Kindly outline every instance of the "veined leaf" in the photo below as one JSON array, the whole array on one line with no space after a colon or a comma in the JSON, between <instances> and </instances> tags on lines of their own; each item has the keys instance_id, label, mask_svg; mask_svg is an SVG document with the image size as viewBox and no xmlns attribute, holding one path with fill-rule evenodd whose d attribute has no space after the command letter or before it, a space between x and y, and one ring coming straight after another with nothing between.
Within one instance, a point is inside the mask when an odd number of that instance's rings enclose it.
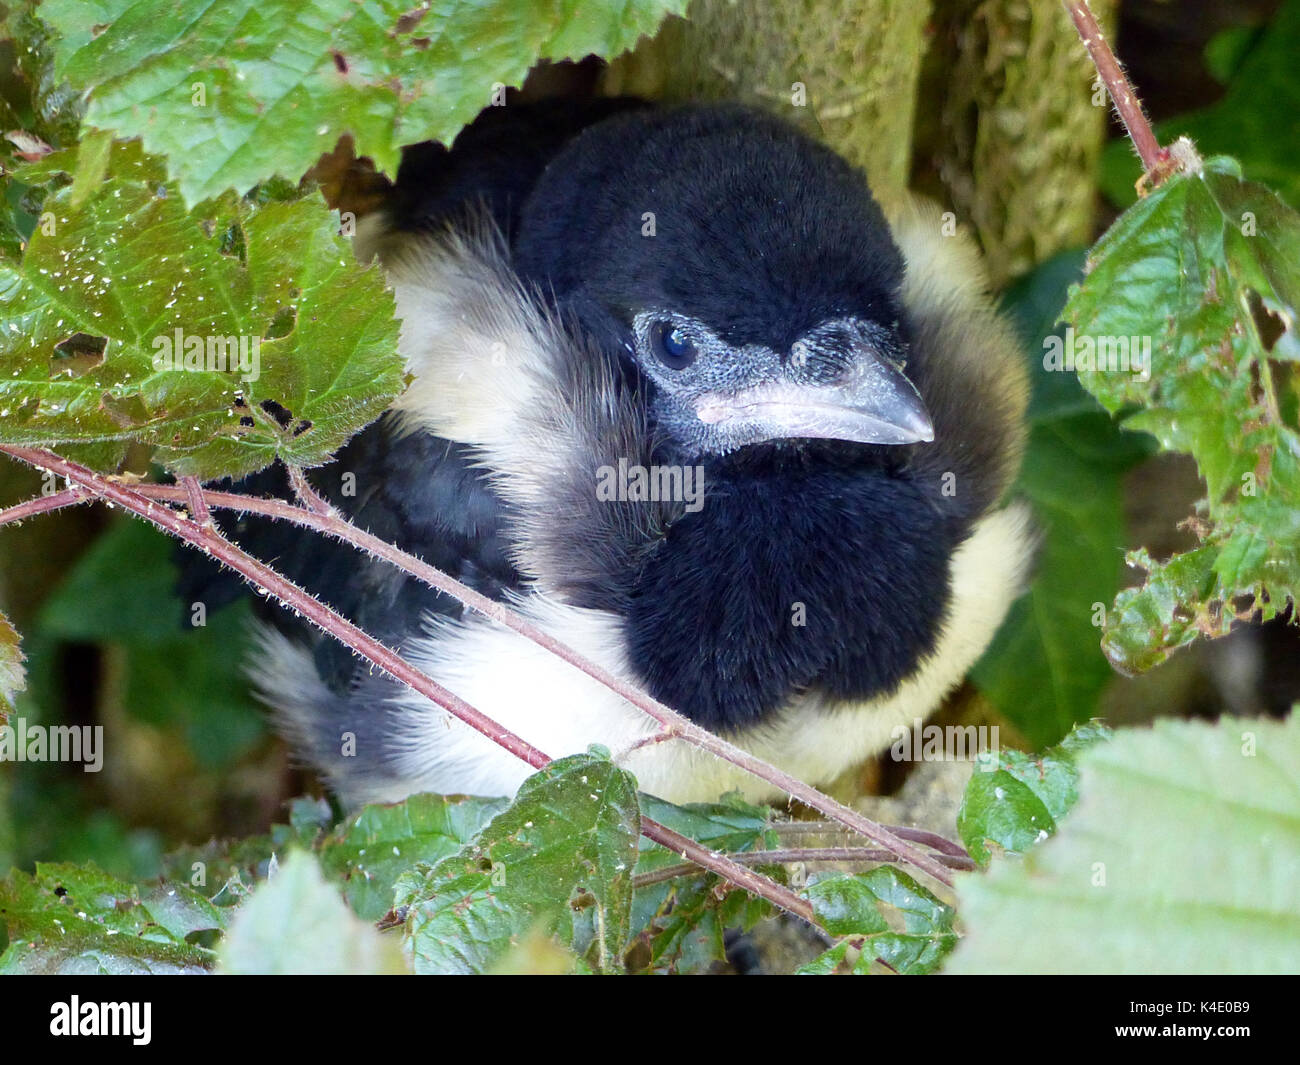
<instances>
[{"instance_id":1,"label":"veined leaf","mask_svg":"<svg viewBox=\"0 0 1300 1065\"><path fill-rule=\"evenodd\" d=\"M434 864L458 852L510 804L504 799L484 799L416 794L401 803L367 806L338 827L320 846L321 863L328 876L342 881L346 900L359 917L376 921L394 907L394 887L399 876L418 863Z\"/></svg>"},{"instance_id":2,"label":"veined leaf","mask_svg":"<svg viewBox=\"0 0 1300 1065\"><path fill-rule=\"evenodd\" d=\"M471 844L434 866L421 865L397 881L396 905L408 908L406 942L417 972L459 973L482 972L498 961L540 923L556 930L562 943L583 957L589 946L578 933L586 926L593 930L593 950L602 969L618 968L628 933L633 869L636 863L640 820L633 779L607 759L592 753L561 758L524 782L510 807L496 816ZM575 917L575 907L593 910L589 923Z\"/></svg>"},{"instance_id":3,"label":"veined leaf","mask_svg":"<svg viewBox=\"0 0 1300 1065\"><path fill-rule=\"evenodd\" d=\"M1109 367L1119 345L1150 347L1150 374L1083 366L1080 381L1113 413L1125 413L1123 425L1153 433L1164 449L1193 455L1209 490L1195 522L1202 546L1162 564L1137 551L1129 561L1148 572L1144 586L1121 593L1105 625L1103 646L1114 665L1131 672L1150 668L1199 635L1224 635L1242 608L1267 620L1286 608L1300 584L1300 433L1297 427L1300 291L1300 217L1266 189L1243 181L1233 160L1213 159L1199 172L1175 175L1123 215L1093 249L1088 278L1074 290L1063 316L1073 322L1078 357L1090 350Z\"/></svg>"},{"instance_id":4,"label":"veined leaf","mask_svg":"<svg viewBox=\"0 0 1300 1065\"><path fill-rule=\"evenodd\" d=\"M963 874L958 883L959 909L967 932L944 971L963 973L1293 974L1300 969L1300 801L1294 769L1300 764L1300 717L1284 721L1224 719L1216 723L1158 721L1152 730L1127 730L1080 755L1079 802L1056 837L1029 851L1023 861L997 863L987 875Z\"/></svg>"},{"instance_id":5,"label":"veined leaf","mask_svg":"<svg viewBox=\"0 0 1300 1065\"><path fill-rule=\"evenodd\" d=\"M391 298L377 267L360 268L318 197L255 206L230 195L187 212L156 161L130 142L112 147L104 181L75 207L76 182L49 194L45 202L53 232L37 228L20 265L0 263L0 440L20 444L115 443L120 454L130 440L156 446L156 458L174 471L212 478L249 473L279 458L303 465L321 464L361 425L379 415L404 384ZM71 166L75 173L86 161L67 151L34 164L27 176Z\"/></svg>"},{"instance_id":6,"label":"veined leaf","mask_svg":"<svg viewBox=\"0 0 1300 1065\"><path fill-rule=\"evenodd\" d=\"M723 886L718 877L701 870L690 875L644 885L635 891L632 906L631 933L635 945L628 955L636 971L702 973L726 959L724 935L731 928L748 929L773 911L765 900ZM718 852L742 852L779 846L771 808L753 805L730 795L720 803L677 806L649 796L641 795L642 814ZM639 875L682 864L681 856L642 837L636 871ZM762 870L784 880L781 869Z\"/></svg>"},{"instance_id":7,"label":"veined leaf","mask_svg":"<svg viewBox=\"0 0 1300 1065\"><path fill-rule=\"evenodd\" d=\"M9 946L0 957L0 973L112 974L202 972L212 965L213 952L186 941L191 933L224 928L225 915L204 897L181 885L165 884L146 891L105 874L93 865L38 864L34 876L14 870L0 885L0 919L8 929Z\"/></svg>"},{"instance_id":8,"label":"veined leaf","mask_svg":"<svg viewBox=\"0 0 1300 1065\"><path fill-rule=\"evenodd\" d=\"M141 136L150 152L163 153L185 199L194 203L233 187L241 191L276 174L295 180L344 134L352 134L358 153L370 156L381 170L395 174L402 145L428 139L448 141L505 85L518 85L537 60L618 54L654 30L667 13L683 11L686 0L597 0L581 5L500 0L439 0L423 5L404 0L324 0L308 5L290 0L44 0L39 15L62 35L55 47L57 75L91 94L85 122L127 136Z\"/></svg>"},{"instance_id":9,"label":"veined leaf","mask_svg":"<svg viewBox=\"0 0 1300 1065\"><path fill-rule=\"evenodd\" d=\"M219 949L221 971L234 974L309 975L342 975L399 974L407 971L396 936L384 936L348 909L335 886L327 883L314 856L296 850L287 856L272 878L255 889L250 898L240 906Z\"/></svg>"},{"instance_id":10,"label":"veined leaf","mask_svg":"<svg viewBox=\"0 0 1300 1065\"><path fill-rule=\"evenodd\" d=\"M886 865L859 874L837 873L818 876L803 892L813 903L819 921L829 933L845 938L817 959L799 970L799 975L868 974L876 961L903 975L919 975L932 972L958 941L953 927L954 911L900 869Z\"/></svg>"},{"instance_id":11,"label":"veined leaf","mask_svg":"<svg viewBox=\"0 0 1300 1065\"><path fill-rule=\"evenodd\" d=\"M1029 591L1015 602L989 648L971 673L984 696L1038 749L1059 741L1074 724L1088 719L1096 710L1098 696L1114 673L1099 650L1098 603L1108 607L1119 587L1124 542L1122 484L1125 473L1155 449L1146 435L1122 432L1071 373L1052 371L1044 366L1049 346L1060 341L1059 317L1069 284L1080 278L1084 255L1081 251L1058 254L1008 290L1003 300L1028 351L1032 393L1028 418L1029 437L1020 476L1011 494L1030 501L1041 536Z\"/></svg>"},{"instance_id":12,"label":"veined leaf","mask_svg":"<svg viewBox=\"0 0 1300 1065\"><path fill-rule=\"evenodd\" d=\"M981 865L987 865L993 855L988 844L994 844L1003 852L1024 853L1056 832L1060 818L1077 802L1077 754L1110 736L1109 730L1095 723L1077 727L1061 744L1035 756L1012 750L980 752L957 815L958 830L971 856Z\"/></svg>"}]
</instances>

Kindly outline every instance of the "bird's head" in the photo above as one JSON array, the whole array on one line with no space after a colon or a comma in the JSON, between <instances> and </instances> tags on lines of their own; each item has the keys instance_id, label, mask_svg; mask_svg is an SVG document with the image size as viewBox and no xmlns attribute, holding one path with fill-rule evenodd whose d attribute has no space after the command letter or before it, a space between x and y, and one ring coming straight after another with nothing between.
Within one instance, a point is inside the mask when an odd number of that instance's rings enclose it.
<instances>
[{"instance_id":1,"label":"bird's head","mask_svg":"<svg viewBox=\"0 0 1300 1065\"><path fill-rule=\"evenodd\" d=\"M861 174L833 153L778 120L749 110L712 108L671 114L639 112L593 126L553 161L523 209L516 241L517 268L549 291L561 308L648 383L655 426L688 455L721 455L752 444L826 439L885 445L929 441L934 433L922 398L907 376L908 349L899 292L904 264Z\"/></svg>"}]
</instances>

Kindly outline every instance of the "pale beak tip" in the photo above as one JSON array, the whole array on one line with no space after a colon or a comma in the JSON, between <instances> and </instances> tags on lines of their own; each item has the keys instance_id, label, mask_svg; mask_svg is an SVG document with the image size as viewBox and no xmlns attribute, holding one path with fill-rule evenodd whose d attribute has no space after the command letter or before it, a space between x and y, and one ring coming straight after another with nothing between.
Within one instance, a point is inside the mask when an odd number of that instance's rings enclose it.
<instances>
[{"instance_id":1,"label":"pale beak tip","mask_svg":"<svg viewBox=\"0 0 1300 1065\"><path fill-rule=\"evenodd\" d=\"M935 438L935 434L933 424L928 415L922 415L911 429L915 434L915 442L922 443L931 443Z\"/></svg>"}]
</instances>

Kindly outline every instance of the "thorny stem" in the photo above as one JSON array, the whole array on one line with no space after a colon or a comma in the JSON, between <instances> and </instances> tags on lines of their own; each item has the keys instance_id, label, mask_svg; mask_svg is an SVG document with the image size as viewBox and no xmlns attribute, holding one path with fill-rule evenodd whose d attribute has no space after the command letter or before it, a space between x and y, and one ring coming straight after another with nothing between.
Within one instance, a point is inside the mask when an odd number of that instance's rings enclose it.
<instances>
[{"instance_id":1,"label":"thorny stem","mask_svg":"<svg viewBox=\"0 0 1300 1065\"><path fill-rule=\"evenodd\" d=\"M766 862L828 860L889 861L895 856L890 852L859 848L806 848L801 850L790 849L731 856L739 864L763 864L753 856L760 853ZM941 853L935 857L940 864L957 869L972 869L975 865L961 846L936 833L907 826L882 826L900 838L928 845ZM84 488L77 486L51 496L35 499L0 512L0 525L82 502L91 498ZM233 507L249 503L274 505L275 513L265 510L261 512L289 520L303 522L298 513L278 513L282 510L294 512L301 509L269 500L255 500L231 493L207 492L205 496L211 505ZM781 821L771 826L779 835L822 834L850 831L844 826L830 821ZM644 883L653 883L685 875L695 869L694 865L672 866L648 875ZM138 485L134 490L143 496L179 500L176 491L165 486ZM632 744L623 754L673 738L673 732L657 731ZM774 857L792 854L797 857ZM844 856L835 859L832 854Z\"/></svg>"},{"instance_id":2,"label":"thorny stem","mask_svg":"<svg viewBox=\"0 0 1300 1065\"><path fill-rule=\"evenodd\" d=\"M92 496L78 485L47 496L36 497L0 511L0 525L20 522L29 517L50 512L87 501Z\"/></svg>"},{"instance_id":3,"label":"thorny stem","mask_svg":"<svg viewBox=\"0 0 1300 1065\"><path fill-rule=\"evenodd\" d=\"M1133 88L1103 34L1086 0L1062 0L1109 94L1147 173L1153 175L1153 183L1158 184L1161 176L1159 170L1167 164L1167 153L1162 150Z\"/></svg>"},{"instance_id":4,"label":"thorny stem","mask_svg":"<svg viewBox=\"0 0 1300 1065\"><path fill-rule=\"evenodd\" d=\"M784 848L746 852L728 852L727 857L741 865L750 866L815 862L834 863L879 863L893 861L893 856L890 852L874 848L844 847L826 847L822 848ZM635 876L632 885L637 888L685 876L698 875L699 868L689 862L655 870ZM974 859L943 854L936 856L938 861L951 868L966 871L977 869Z\"/></svg>"},{"instance_id":5,"label":"thorny stem","mask_svg":"<svg viewBox=\"0 0 1300 1065\"><path fill-rule=\"evenodd\" d=\"M661 729L638 739L614 755L614 761L619 762L624 761L630 754L642 748L664 742L674 738L674 734L667 730Z\"/></svg>"},{"instance_id":6,"label":"thorny stem","mask_svg":"<svg viewBox=\"0 0 1300 1065\"><path fill-rule=\"evenodd\" d=\"M296 465L286 464L292 488L296 496L303 504L305 508L317 514L337 516L337 511L312 488L303 470Z\"/></svg>"},{"instance_id":7,"label":"thorny stem","mask_svg":"<svg viewBox=\"0 0 1300 1065\"><path fill-rule=\"evenodd\" d=\"M733 855L733 862L649 819L642 818L642 834L807 920L812 920L811 905L772 880L754 875L743 865L802 860L906 861L950 887L953 882L942 867L971 868L974 863L957 844L923 830L882 826L698 726L571 649L502 604L485 597L433 567L352 525L311 487L300 467L288 465L291 485L302 506L202 489L194 477L181 478L181 487L142 485L129 489L46 450L3 445L0 450L32 465L61 473L71 484L65 491L29 500L0 512L0 525L81 503L94 495L113 502L215 557L408 686L538 769L550 762L548 756L451 693L338 614L222 536L211 523L209 505L250 512L316 529L370 552L548 650L623 697L660 723L663 729L632 745L624 755L645 745L679 737L767 781L849 829L889 848L886 852L863 848L803 848ZM1161 147L1134 91L1085 0L1062 0L1149 175L1158 183L1169 156ZM810 822L784 822L779 830L789 833L828 831L832 826ZM636 882L653 882L690 872L693 866L679 866L647 874ZM154 506L153 499L187 503L194 521L188 523L169 508ZM905 838L929 844L941 853L930 856L902 842Z\"/></svg>"},{"instance_id":8,"label":"thorny stem","mask_svg":"<svg viewBox=\"0 0 1300 1065\"><path fill-rule=\"evenodd\" d=\"M576 667L658 721L667 732L740 767L885 848L949 887L952 877L934 857L908 844L898 835L790 775L705 730L602 667L580 655L514 611L472 589L439 570L355 526L334 512L323 514L277 500L258 498L204 489L204 498L209 506L259 514L288 521L326 533L381 558L488 617L508 627ZM147 499L187 502L185 490L171 486L135 485L131 491ZM39 466L52 463L74 466L50 451L0 446L1 450ZM78 467L99 480L98 475Z\"/></svg>"},{"instance_id":9,"label":"thorny stem","mask_svg":"<svg viewBox=\"0 0 1300 1065\"><path fill-rule=\"evenodd\" d=\"M205 500L201 486L196 478L192 476L181 477L181 483L185 490L191 516L196 523L206 526L210 525L212 521L208 506Z\"/></svg>"},{"instance_id":10,"label":"thorny stem","mask_svg":"<svg viewBox=\"0 0 1300 1065\"><path fill-rule=\"evenodd\" d=\"M516 735L499 726L403 660L397 654L266 565L248 555L214 528L189 519L139 492L137 488L114 482L91 470L46 450L5 446L1 450L34 466L49 469L100 497L135 514L196 547L240 573L261 592L271 594L327 632L340 637L351 647L376 665L492 739L529 764L539 768L549 760L545 754ZM189 502L189 492L182 486L177 502Z\"/></svg>"},{"instance_id":11,"label":"thorny stem","mask_svg":"<svg viewBox=\"0 0 1300 1065\"><path fill-rule=\"evenodd\" d=\"M336 512L324 515L279 500L259 499L234 493L207 490L204 495L209 505L285 520L331 535L380 558L511 629L574 666L659 722L664 731L743 769L892 852L897 857L950 887L953 882L949 872L931 856L905 842L900 836L787 773L698 726L627 681L581 655L500 602L492 600L419 559L351 524ZM135 490L149 498L183 502L181 490L170 486L140 485Z\"/></svg>"},{"instance_id":12,"label":"thorny stem","mask_svg":"<svg viewBox=\"0 0 1300 1065\"><path fill-rule=\"evenodd\" d=\"M886 825L885 828L901 838L927 845L944 854L959 858L966 858L970 855L962 846L936 833L915 827ZM833 822L823 821L786 820L773 823L770 828L780 835L785 836L814 834L821 835L848 832L843 826Z\"/></svg>"},{"instance_id":13,"label":"thorny stem","mask_svg":"<svg viewBox=\"0 0 1300 1065\"><path fill-rule=\"evenodd\" d=\"M932 833L881 826L769 764L702 729L638 689L581 656L500 603L490 600L418 559L352 526L312 489L300 469L289 466L290 483L303 506L203 490L194 478L183 478L180 488L152 485L126 487L44 449L3 446L0 450L32 465L62 474L71 487L0 511L0 525L100 497L115 503L218 559L378 666L534 767L547 765L549 757L510 731L499 726L310 595L227 540L211 524L208 506L224 507L285 520L332 535L385 560L545 648L636 705L664 727L643 742L678 737L748 771L858 833L888 848L887 852L860 848L813 848L761 852L725 858L651 820L642 818L643 835L805 919L812 920L811 905L775 882L751 872L741 863L755 861L814 860L807 855L854 852L856 860L905 860L946 885L953 884L942 865L965 867L970 861L960 847ZM1135 93L1084 0L1063 1L1149 175L1167 164L1168 153L1161 149ZM194 521L187 521L170 508L155 506L154 499L187 503ZM930 856L904 843L904 837L927 843L943 853ZM803 853L803 859L773 857ZM811 822L807 832L825 830Z\"/></svg>"},{"instance_id":14,"label":"thorny stem","mask_svg":"<svg viewBox=\"0 0 1300 1065\"><path fill-rule=\"evenodd\" d=\"M693 868L703 867L720 875L733 884L766 898L781 908L813 924L817 924L811 903L777 882L737 861L735 855L725 855L712 850L650 819L641 817L641 830L643 835L689 859Z\"/></svg>"},{"instance_id":15,"label":"thorny stem","mask_svg":"<svg viewBox=\"0 0 1300 1065\"><path fill-rule=\"evenodd\" d=\"M541 769L552 760L543 752L495 722L409 664L404 659L308 593L225 538L213 524L189 520L170 507L163 506L135 488L129 488L44 449L4 446L0 451L39 468L49 469L97 496L144 519L210 555L274 597L372 663L535 768ZM810 922L815 921L811 904L782 885L715 852L650 819L641 818L641 831L644 836L723 877L734 885L768 899L773 904ZM56 509L50 498L30 501L44 505L27 510L31 514ZM180 489L181 501L188 501L188 491ZM5 511L0 517L9 521L11 511ZM66 499L57 504L65 506L76 500Z\"/></svg>"}]
</instances>

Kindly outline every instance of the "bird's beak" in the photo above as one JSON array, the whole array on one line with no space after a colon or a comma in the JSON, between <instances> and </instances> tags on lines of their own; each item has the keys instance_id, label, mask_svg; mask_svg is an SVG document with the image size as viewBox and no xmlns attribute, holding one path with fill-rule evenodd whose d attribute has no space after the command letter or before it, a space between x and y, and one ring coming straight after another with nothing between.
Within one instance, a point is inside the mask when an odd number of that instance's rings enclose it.
<instances>
[{"instance_id":1,"label":"bird's beak","mask_svg":"<svg viewBox=\"0 0 1300 1065\"><path fill-rule=\"evenodd\" d=\"M934 440L932 420L915 386L894 364L873 352L858 350L849 375L832 384L806 384L784 378L762 383L731 394L708 393L695 400L696 414L704 423L732 427L755 441L796 438L830 439L875 444L900 445Z\"/></svg>"}]
</instances>

